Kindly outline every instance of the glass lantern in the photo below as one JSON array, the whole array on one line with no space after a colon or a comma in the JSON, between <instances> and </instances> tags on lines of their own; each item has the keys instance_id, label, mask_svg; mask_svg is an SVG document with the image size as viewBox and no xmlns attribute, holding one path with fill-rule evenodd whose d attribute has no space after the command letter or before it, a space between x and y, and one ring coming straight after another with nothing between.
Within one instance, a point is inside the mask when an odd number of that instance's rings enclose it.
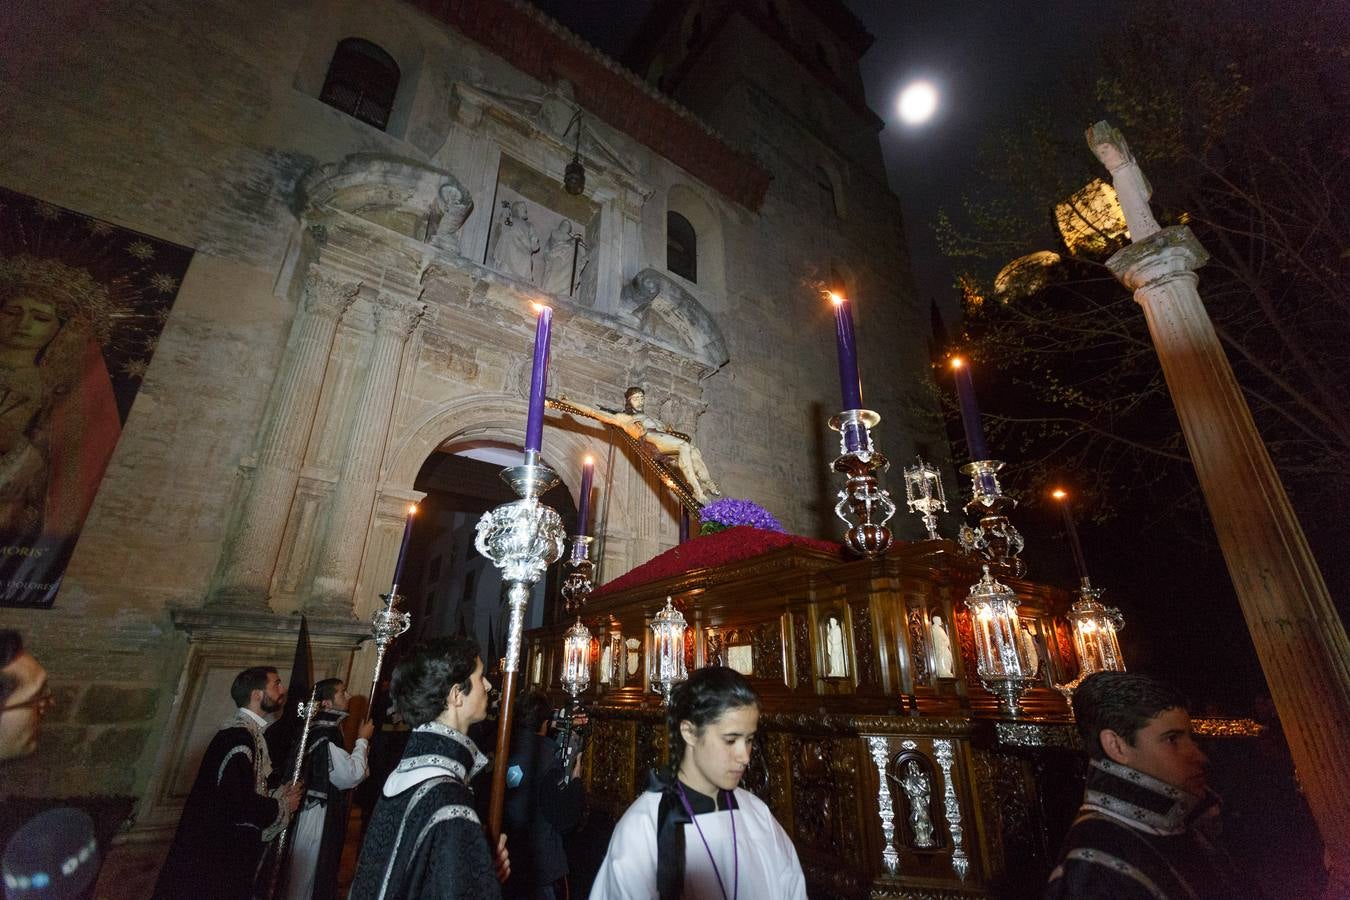
<instances>
[{"instance_id":1,"label":"glass lantern","mask_svg":"<svg viewBox=\"0 0 1350 900\"><path fill-rule=\"evenodd\" d=\"M672 598L668 596L665 607L659 611L650 624L651 636L651 649L649 655L649 680L653 687L661 692L668 706L673 688L687 679L688 675L685 663L685 637L687 626L685 618L673 605Z\"/></svg>"},{"instance_id":2,"label":"glass lantern","mask_svg":"<svg viewBox=\"0 0 1350 900\"><path fill-rule=\"evenodd\" d=\"M1104 606L1100 601L1101 591L1092 588L1088 579L1083 577L1079 598L1071 607L1068 615L1073 631L1073 639L1079 663L1079 680L1099 671L1126 671L1117 636L1124 624L1123 617L1117 608Z\"/></svg>"},{"instance_id":3,"label":"glass lantern","mask_svg":"<svg viewBox=\"0 0 1350 900\"><path fill-rule=\"evenodd\" d=\"M1027 658L1026 647L1020 637L1019 601L1011 588L993 579L988 566L984 566L981 580L972 585L965 603L970 612L972 629L976 646L978 676L986 688L997 697L1004 712L1012 716L1017 716L1019 699L1035 682L1034 673L1037 661Z\"/></svg>"},{"instance_id":4,"label":"glass lantern","mask_svg":"<svg viewBox=\"0 0 1350 900\"><path fill-rule=\"evenodd\" d=\"M903 470L905 482L907 507L912 512L918 513L922 518L930 540L938 540L936 512L947 512L947 505L940 472L920 457L914 466L908 467Z\"/></svg>"},{"instance_id":5,"label":"glass lantern","mask_svg":"<svg viewBox=\"0 0 1350 900\"><path fill-rule=\"evenodd\" d=\"M591 633L578 617L577 622L564 634L563 665L561 680L562 686L574 700L589 687L591 678Z\"/></svg>"}]
</instances>

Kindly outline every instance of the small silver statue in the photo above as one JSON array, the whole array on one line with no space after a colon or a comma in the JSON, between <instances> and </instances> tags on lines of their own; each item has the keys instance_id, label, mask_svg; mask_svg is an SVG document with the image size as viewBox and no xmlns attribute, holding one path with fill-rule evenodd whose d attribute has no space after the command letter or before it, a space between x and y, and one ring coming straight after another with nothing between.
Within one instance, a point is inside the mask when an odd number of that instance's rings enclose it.
<instances>
[{"instance_id":1,"label":"small silver statue","mask_svg":"<svg viewBox=\"0 0 1350 900\"><path fill-rule=\"evenodd\" d=\"M934 832L929 810L931 799L931 786L928 776L914 759L910 759L904 766L904 777L901 782L909 801L909 823L913 838L913 846L922 849L930 848L935 845Z\"/></svg>"}]
</instances>

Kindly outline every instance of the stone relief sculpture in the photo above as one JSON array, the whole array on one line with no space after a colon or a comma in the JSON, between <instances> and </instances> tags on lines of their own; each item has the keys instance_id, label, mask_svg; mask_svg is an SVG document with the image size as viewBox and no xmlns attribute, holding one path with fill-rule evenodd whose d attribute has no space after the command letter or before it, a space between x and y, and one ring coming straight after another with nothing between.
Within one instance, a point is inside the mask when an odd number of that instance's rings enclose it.
<instances>
[{"instance_id":1,"label":"stone relief sculpture","mask_svg":"<svg viewBox=\"0 0 1350 900\"><path fill-rule=\"evenodd\" d=\"M630 387L625 393L625 407L622 412L614 413L564 398L565 411L586 416L621 429L637 441L650 447L658 454L669 459L671 465L685 481L700 504L707 504L711 495L720 495L720 489L709 473L701 453L692 443L688 436L675 431L667 425L644 411L645 393L640 387Z\"/></svg>"},{"instance_id":2,"label":"stone relief sculpture","mask_svg":"<svg viewBox=\"0 0 1350 900\"><path fill-rule=\"evenodd\" d=\"M838 617L830 616L826 624L826 677L847 677L847 668L842 627Z\"/></svg>"},{"instance_id":3,"label":"stone relief sculpture","mask_svg":"<svg viewBox=\"0 0 1350 900\"><path fill-rule=\"evenodd\" d=\"M909 823L914 847L924 849L935 846L934 829L930 816L931 784L927 774L913 758L904 765L904 775L901 784L909 801Z\"/></svg>"},{"instance_id":4,"label":"stone relief sculpture","mask_svg":"<svg viewBox=\"0 0 1350 900\"><path fill-rule=\"evenodd\" d=\"M587 261L583 234L579 229L574 232L571 221L563 218L550 234L543 255L540 286L545 292L569 297L574 293L577 280Z\"/></svg>"},{"instance_id":5,"label":"stone relief sculpture","mask_svg":"<svg viewBox=\"0 0 1350 900\"><path fill-rule=\"evenodd\" d=\"M492 255L492 265L501 271L535 285L534 270L534 256L540 252L540 242L536 231L529 221L527 203L518 200L508 205L508 211L499 224Z\"/></svg>"},{"instance_id":6,"label":"stone relief sculpture","mask_svg":"<svg viewBox=\"0 0 1350 900\"><path fill-rule=\"evenodd\" d=\"M437 194L440 217L428 241L435 247L457 254L460 252L459 231L474 208L472 199L467 191L455 180L447 179L438 189Z\"/></svg>"},{"instance_id":7,"label":"stone relief sculpture","mask_svg":"<svg viewBox=\"0 0 1350 900\"><path fill-rule=\"evenodd\" d=\"M624 312L633 317L644 335L694 355L714 367L721 367L729 358L726 343L714 318L690 292L662 272L649 268L641 271L622 289L620 301Z\"/></svg>"},{"instance_id":8,"label":"stone relief sculpture","mask_svg":"<svg viewBox=\"0 0 1350 900\"><path fill-rule=\"evenodd\" d=\"M951 641L941 617L934 614L930 623L930 630L933 652L935 675L940 678L955 678Z\"/></svg>"}]
</instances>

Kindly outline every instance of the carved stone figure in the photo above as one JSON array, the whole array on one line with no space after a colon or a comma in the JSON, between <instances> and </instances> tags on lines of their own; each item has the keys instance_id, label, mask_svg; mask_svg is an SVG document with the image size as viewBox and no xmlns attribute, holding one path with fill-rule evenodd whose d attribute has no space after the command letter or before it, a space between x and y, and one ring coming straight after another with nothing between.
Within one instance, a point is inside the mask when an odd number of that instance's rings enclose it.
<instances>
[{"instance_id":1,"label":"carved stone figure","mask_svg":"<svg viewBox=\"0 0 1350 900\"><path fill-rule=\"evenodd\" d=\"M913 839L913 846L917 848L930 848L934 846L934 829L930 818L931 786L928 776L914 759L910 759L904 766L904 777L901 782L909 801L909 824Z\"/></svg>"},{"instance_id":2,"label":"carved stone figure","mask_svg":"<svg viewBox=\"0 0 1350 900\"><path fill-rule=\"evenodd\" d=\"M669 426L644 412L645 392L639 387L630 387L625 393L625 408L623 412L613 413L567 399L566 403L588 417L618 427L635 439L651 446L658 454L670 458L671 464L685 480L699 503L706 504L711 495L720 495L720 489L709 473L701 453L688 438L673 431Z\"/></svg>"},{"instance_id":3,"label":"carved stone figure","mask_svg":"<svg viewBox=\"0 0 1350 900\"><path fill-rule=\"evenodd\" d=\"M528 208L526 202L517 200L510 205L508 214L503 218L498 227L497 239L493 251L492 264L500 270L534 285L534 257L540 250L540 240L528 217Z\"/></svg>"},{"instance_id":4,"label":"carved stone figure","mask_svg":"<svg viewBox=\"0 0 1350 900\"><path fill-rule=\"evenodd\" d=\"M649 268L641 271L622 289L620 303L623 310L636 319L645 336L672 346L683 348L715 368L727 363L729 356L725 340L715 319L688 290L660 271Z\"/></svg>"},{"instance_id":5,"label":"carved stone figure","mask_svg":"<svg viewBox=\"0 0 1350 900\"><path fill-rule=\"evenodd\" d=\"M574 292L576 276L580 274L586 262L586 253L580 231L574 232L570 220L562 219L550 234L542 262L541 288L548 293L569 296Z\"/></svg>"},{"instance_id":6,"label":"carved stone figure","mask_svg":"<svg viewBox=\"0 0 1350 900\"><path fill-rule=\"evenodd\" d=\"M832 616L827 620L826 633L826 677L844 677L848 674L844 646L842 626L838 618Z\"/></svg>"},{"instance_id":7,"label":"carved stone figure","mask_svg":"<svg viewBox=\"0 0 1350 900\"><path fill-rule=\"evenodd\" d=\"M1161 228L1152 213L1148 203L1152 189L1132 154L1121 132L1103 120L1090 127L1087 132L1087 140L1092 151L1111 173L1118 201L1124 213L1132 242L1138 242L1158 232Z\"/></svg>"},{"instance_id":8,"label":"carved stone figure","mask_svg":"<svg viewBox=\"0 0 1350 900\"><path fill-rule=\"evenodd\" d=\"M469 193L459 184L452 179L444 182L438 189L438 205L441 211L439 220L429 241L432 245L456 254L460 252L459 230L473 209L474 205Z\"/></svg>"},{"instance_id":9,"label":"carved stone figure","mask_svg":"<svg viewBox=\"0 0 1350 900\"><path fill-rule=\"evenodd\" d=\"M951 641L941 617L934 614L931 620L930 628L935 674L939 678L955 678Z\"/></svg>"}]
</instances>

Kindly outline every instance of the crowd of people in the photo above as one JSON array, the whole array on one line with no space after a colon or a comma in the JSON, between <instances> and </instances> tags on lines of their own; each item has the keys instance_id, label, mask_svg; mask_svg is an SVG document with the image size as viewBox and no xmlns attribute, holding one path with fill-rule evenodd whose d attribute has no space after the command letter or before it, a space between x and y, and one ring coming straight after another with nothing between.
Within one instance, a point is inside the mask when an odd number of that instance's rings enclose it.
<instances>
[{"instance_id":1,"label":"crowd of people","mask_svg":"<svg viewBox=\"0 0 1350 900\"><path fill-rule=\"evenodd\" d=\"M389 682L390 706L408 730L406 747L382 784L367 824L349 896L354 900L551 899L571 896L564 839L584 815L580 760L549 734L555 715L545 694L522 693L508 758L502 833L494 843L484 831L487 786L481 779L494 763L470 735L482 735L493 692L477 644L467 637L434 639L413 649L396 667ZM373 723L362 721L350 752L341 729L350 698L341 679L326 679L314 687L318 709L303 748L302 778L295 783L275 767L266 737L269 716L282 708L287 694L274 668L256 667L239 672L230 689L237 711L210 740L154 891L155 898L245 900L255 897L332 898L338 895L338 873L352 790L367 778ZM1174 689L1142 674L1104 671L1084 679L1071 702L1078 728L1091 759L1084 800L1045 890L1046 898L1221 898L1254 896L1215 837L1219 799L1206 785L1206 758L1194 740L1185 701ZM804 900L807 885L793 844L761 799L741 787L758 729L760 701L747 679L730 668L708 666L677 687L667 710L670 759L619 820L591 890L591 900L674 900L685 898ZM46 811L8 836L1 860L6 898L91 897L101 854L87 816L70 808ZM46 672L13 631L0 631L0 762L36 752L43 714L53 705Z\"/></svg>"}]
</instances>

